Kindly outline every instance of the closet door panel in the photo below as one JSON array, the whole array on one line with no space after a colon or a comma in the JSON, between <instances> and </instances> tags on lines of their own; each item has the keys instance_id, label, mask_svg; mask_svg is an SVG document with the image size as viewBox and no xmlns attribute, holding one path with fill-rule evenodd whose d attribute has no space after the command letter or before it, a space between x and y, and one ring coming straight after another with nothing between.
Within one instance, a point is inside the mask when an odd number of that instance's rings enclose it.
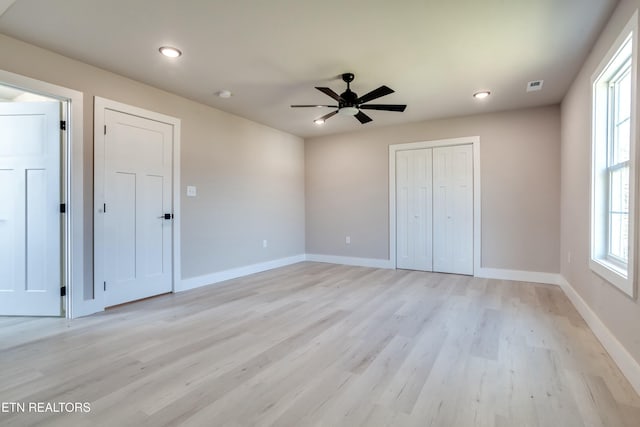
<instances>
[{"instance_id":1,"label":"closet door panel","mask_svg":"<svg viewBox=\"0 0 640 427\"><path fill-rule=\"evenodd\" d=\"M471 145L460 145L462 146L441 147L433 149L433 181L434 185L433 208L433 271L462 274L473 274L473 158Z\"/></svg>"},{"instance_id":2,"label":"closet door panel","mask_svg":"<svg viewBox=\"0 0 640 427\"><path fill-rule=\"evenodd\" d=\"M396 155L396 262L397 268L427 271L432 271L432 174L432 149L427 149L399 151Z\"/></svg>"}]
</instances>

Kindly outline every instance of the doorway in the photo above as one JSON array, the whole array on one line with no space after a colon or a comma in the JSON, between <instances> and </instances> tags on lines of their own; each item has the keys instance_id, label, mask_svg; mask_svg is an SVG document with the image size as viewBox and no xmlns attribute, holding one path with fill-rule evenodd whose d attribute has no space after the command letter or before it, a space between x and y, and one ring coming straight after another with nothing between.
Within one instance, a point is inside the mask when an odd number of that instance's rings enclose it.
<instances>
[{"instance_id":1,"label":"doorway","mask_svg":"<svg viewBox=\"0 0 640 427\"><path fill-rule=\"evenodd\" d=\"M175 279L179 265L177 261L178 211L177 176L179 172L175 153L179 148L179 120L152 112L100 98L95 98L95 176L94 183L95 215L94 260L96 289L101 289L102 299L105 307L117 305L173 291Z\"/></svg>"},{"instance_id":2,"label":"doorway","mask_svg":"<svg viewBox=\"0 0 640 427\"><path fill-rule=\"evenodd\" d=\"M0 201L0 315L61 316L63 308L61 288L65 280L61 264L64 242L62 231L61 204L64 198L61 174L65 171L63 163L64 133L61 119L66 106L58 100L6 86L0 86Z\"/></svg>"},{"instance_id":3,"label":"doorway","mask_svg":"<svg viewBox=\"0 0 640 427\"><path fill-rule=\"evenodd\" d=\"M83 154L82 92L5 71L0 69L0 89L3 106L15 101L38 104L53 103L57 105L58 121L55 125L57 130L57 154L60 159L57 166L58 200L55 206L55 217L58 222L58 232L54 232L53 213L45 205L52 203L53 197L46 199L32 198L31 202L26 199L36 195L38 184L45 185L49 178L54 179L56 174L49 176L49 166L25 163L27 158L37 150L39 140L32 133L39 133L37 126L30 130L32 139L28 146L20 147L17 153L8 143L4 148L13 154L2 161L13 164L2 165L4 178L13 182L1 188L13 194L4 196L2 218L11 216L13 220L24 223L4 224L4 232L22 234L23 246L30 247L20 261L13 253L17 247L10 246L11 256L3 260L5 269L12 269L8 277L23 276L18 282L23 294L48 300L46 315L59 315L63 312L68 319L95 312L93 304L92 291L83 287L84 264L83 259ZM45 310L36 303L27 310L25 305L19 310L7 303L9 307L0 311L0 315L45 315ZM23 161L23 181L28 187L33 185L31 195L12 187L16 179L15 175L16 157ZM21 119L5 118L9 123L34 121L49 122L52 134L54 121L52 113L39 112L34 117L22 115ZM15 204L15 199L9 203L9 197L24 197L22 205L30 209L32 216L28 212L20 214L7 205ZM36 258L46 259L50 266L37 268ZM0 293L0 300L7 301L12 299L10 291ZM39 214L40 209L36 202L44 203L49 215ZM57 235L59 241L57 255L53 249L55 243L49 238ZM39 289L38 282L47 284L51 289ZM4 250L8 249L7 242L3 237ZM60 133L61 120L66 128ZM15 270L24 268L25 274ZM56 264L53 260L56 256L59 260ZM16 286L4 284L5 288ZM47 232L45 237L39 232ZM51 291L48 298L43 297ZM3 126L3 130L12 128ZM64 207L65 213L59 212Z\"/></svg>"},{"instance_id":4,"label":"doorway","mask_svg":"<svg viewBox=\"0 0 640 427\"><path fill-rule=\"evenodd\" d=\"M468 137L443 140L391 145L389 149L390 239L390 258L395 268L472 275L480 270L480 188L479 137Z\"/></svg>"}]
</instances>

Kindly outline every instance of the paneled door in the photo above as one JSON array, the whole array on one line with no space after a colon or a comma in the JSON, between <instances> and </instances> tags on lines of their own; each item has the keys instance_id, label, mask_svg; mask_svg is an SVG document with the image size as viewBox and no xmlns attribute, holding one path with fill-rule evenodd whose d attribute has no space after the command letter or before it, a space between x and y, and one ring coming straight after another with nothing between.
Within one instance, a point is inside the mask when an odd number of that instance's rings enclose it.
<instances>
[{"instance_id":1,"label":"paneled door","mask_svg":"<svg viewBox=\"0 0 640 427\"><path fill-rule=\"evenodd\" d=\"M473 145L459 145L455 146L433 148L433 271L472 275L473 270Z\"/></svg>"},{"instance_id":2,"label":"paneled door","mask_svg":"<svg viewBox=\"0 0 640 427\"><path fill-rule=\"evenodd\" d=\"M105 305L111 306L172 291L172 125L112 110L105 110L105 176L104 237Z\"/></svg>"},{"instance_id":3,"label":"paneled door","mask_svg":"<svg viewBox=\"0 0 640 427\"><path fill-rule=\"evenodd\" d=\"M57 102L0 102L0 315L32 315L57 316L61 315L60 220L60 148L61 144L60 115L61 105Z\"/></svg>"},{"instance_id":4,"label":"paneled door","mask_svg":"<svg viewBox=\"0 0 640 427\"><path fill-rule=\"evenodd\" d=\"M432 149L402 150L396 153L396 208L397 228L396 263L398 268L415 270L432 271Z\"/></svg>"}]
</instances>

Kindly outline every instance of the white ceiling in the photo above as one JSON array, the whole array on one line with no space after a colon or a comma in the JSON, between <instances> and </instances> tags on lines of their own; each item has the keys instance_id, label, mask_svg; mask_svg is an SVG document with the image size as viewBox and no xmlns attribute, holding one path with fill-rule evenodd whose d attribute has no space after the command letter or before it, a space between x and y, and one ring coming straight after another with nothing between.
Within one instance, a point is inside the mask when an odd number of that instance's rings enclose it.
<instances>
[{"instance_id":1,"label":"white ceiling","mask_svg":"<svg viewBox=\"0 0 640 427\"><path fill-rule=\"evenodd\" d=\"M322 0L16 0L0 18L0 32L209 105L303 137L356 130L369 127L556 103L563 97L617 0ZM323 126L314 125L312 120L332 110L326 109L291 109L290 104L332 104L331 99L313 88L327 85L340 94L346 86L337 76L345 71L357 74L351 89L361 95L384 84L397 92L374 102L409 104L405 113L367 111L374 121L362 126L355 118L336 115ZM173 61L158 54L160 45L173 45L183 50L183 57ZM544 79L542 92L525 93L527 81ZM492 95L482 102L472 99L473 92L483 89L491 89ZM225 88L233 92L231 99L219 99L214 93Z\"/></svg>"}]
</instances>

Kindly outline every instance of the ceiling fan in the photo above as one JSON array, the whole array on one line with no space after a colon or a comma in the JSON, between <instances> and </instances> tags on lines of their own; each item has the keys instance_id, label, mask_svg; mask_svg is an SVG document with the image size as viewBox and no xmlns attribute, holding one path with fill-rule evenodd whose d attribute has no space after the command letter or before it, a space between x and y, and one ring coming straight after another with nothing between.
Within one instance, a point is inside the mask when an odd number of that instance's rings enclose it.
<instances>
[{"instance_id":1,"label":"ceiling fan","mask_svg":"<svg viewBox=\"0 0 640 427\"><path fill-rule=\"evenodd\" d=\"M315 88L337 101L339 105L290 105L294 108L307 107L327 107L336 108L338 109L317 119L313 122L320 124L336 114L354 116L362 125L373 120L361 110L377 110L403 112L407 105L389 104L366 104L367 102L395 92L391 89L384 85L360 97L350 89L350 84L355 78L354 73L345 73L341 75L343 81L347 83L347 87L346 91L339 95L331 89L327 87L317 87Z\"/></svg>"}]
</instances>

